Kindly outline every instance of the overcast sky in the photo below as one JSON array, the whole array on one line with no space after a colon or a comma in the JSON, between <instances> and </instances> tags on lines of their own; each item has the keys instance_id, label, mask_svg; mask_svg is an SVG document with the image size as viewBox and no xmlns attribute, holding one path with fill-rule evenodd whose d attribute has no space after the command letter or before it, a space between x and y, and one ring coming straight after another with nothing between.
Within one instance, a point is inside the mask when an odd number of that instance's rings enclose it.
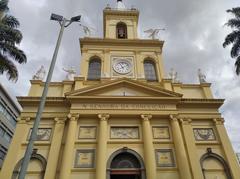
<instances>
[{"instance_id":1,"label":"overcast sky","mask_svg":"<svg viewBox=\"0 0 240 179\"><path fill-rule=\"evenodd\" d=\"M197 74L197 69L200 67L207 77L207 81L212 83L212 88L215 98L225 98L225 104L219 109L226 121L225 124L234 147L235 151L240 152L240 86L240 77L237 77L234 72L234 60L229 57L230 48L223 49L222 44L226 35L231 31L222 25L231 17L225 10L235 7L240 6L239 0L147 0L124 0L125 5L130 8L132 5L140 10L139 29L139 37L145 38L143 31L149 28L166 28L166 31L161 32L160 38L165 41L163 52L166 76L172 66L179 74L180 80L185 83L198 83ZM20 30L22 31L24 39L19 47L24 50L28 58L28 63L24 65L18 65L19 73L19 78L16 84L7 80L5 75L0 75L0 81L13 96L23 96L27 95L30 85L29 81L40 66L43 65L48 69L59 31L59 25L55 22L49 20L51 13L57 13L69 18L78 15L82 15L82 23L95 29L94 36L103 37L102 25L103 21L102 16L102 11L108 3L113 7L116 5L116 0L26 0L16 1L10 0L10 13L18 18L21 24ZM53 77L53 81L62 81L66 75L62 70L63 66L67 68L74 66L79 74L79 67L81 57L78 38L85 36L82 30L78 24L73 24L65 30Z\"/></svg>"}]
</instances>

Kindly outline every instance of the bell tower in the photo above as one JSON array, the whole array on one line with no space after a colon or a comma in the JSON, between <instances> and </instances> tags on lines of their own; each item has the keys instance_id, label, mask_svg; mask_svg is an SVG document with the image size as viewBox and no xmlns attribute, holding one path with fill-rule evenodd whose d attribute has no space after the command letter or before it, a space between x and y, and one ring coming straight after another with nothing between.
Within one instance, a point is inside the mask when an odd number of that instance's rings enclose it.
<instances>
[{"instance_id":1,"label":"bell tower","mask_svg":"<svg viewBox=\"0 0 240 179\"><path fill-rule=\"evenodd\" d=\"M81 50L82 54L81 65L81 73L85 80L94 84L100 81L112 80L122 78L129 78L135 80L140 80L152 83L157 83L162 81L164 75L164 71L162 63L162 53L163 41L152 39L142 39L138 38L137 30L138 28L139 11L134 8L128 9L121 0L118 0L116 7L111 7L108 5L103 11L103 26L104 38L99 38L89 37L80 39Z\"/></svg>"},{"instance_id":2,"label":"bell tower","mask_svg":"<svg viewBox=\"0 0 240 179\"><path fill-rule=\"evenodd\" d=\"M118 0L116 8L110 8L109 6L104 9L103 14L103 18L104 36L105 38L116 39L138 39L137 30L139 16L139 12L136 8L127 9L123 3L122 0Z\"/></svg>"}]
</instances>

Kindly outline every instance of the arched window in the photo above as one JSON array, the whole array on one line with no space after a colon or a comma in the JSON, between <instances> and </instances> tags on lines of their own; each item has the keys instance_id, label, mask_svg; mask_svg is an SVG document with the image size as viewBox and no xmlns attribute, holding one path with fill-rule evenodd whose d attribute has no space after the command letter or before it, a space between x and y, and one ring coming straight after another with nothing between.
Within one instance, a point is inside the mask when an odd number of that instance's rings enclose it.
<instances>
[{"instance_id":1,"label":"arched window","mask_svg":"<svg viewBox=\"0 0 240 179\"><path fill-rule=\"evenodd\" d=\"M100 59L95 57L96 58L92 58L89 63L88 74L88 80L100 80L101 74L101 61Z\"/></svg>"},{"instance_id":2,"label":"arched window","mask_svg":"<svg viewBox=\"0 0 240 179\"><path fill-rule=\"evenodd\" d=\"M148 59L144 61L144 67L145 79L148 81L157 81L157 75L156 71L155 64L152 60Z\"/></svg>"},{"instance_id":3,"label":"arched window","mask_svg":"<svg viewBox=\"0 0 240 179\"><path fill-rule=\"evenodd\" d=\"M27 170L27 174L26 178L36 178L43 179L44 177L45 172L47 163L46 159L41 155L37 153L37 149L34 149L32 154L30 160ZM19 175L20 170L23 159L19 160L14 169L11 179L17 179Z\"/></svg>"},{"instance_id":4,"label":"arched window","mask_svg":"<svg viewBox=\"0 0 240 179\"><path fill-rule=\"evenodd\" d=\"M207 148L207 153L206 153L200 158L200 162L204 178L205 179L209 178L209 176L212 176L212 171L215 170L216 176L221 176L221 178L232 179L232 178L231 174L230 169L226 161L219 155L215 153L213 153L211 148Z\"/></svg>"},{"instance_id":5,"label":"arched window","mask_svg":"<svg viewBox=\"0 0 240 179\"><path fill-rule=\"evenodd\" d=\"M116 26L116 35L118 39L127 39L127 25L125 23L121 22L119 22Z\"/></svg>"}]
</instances>

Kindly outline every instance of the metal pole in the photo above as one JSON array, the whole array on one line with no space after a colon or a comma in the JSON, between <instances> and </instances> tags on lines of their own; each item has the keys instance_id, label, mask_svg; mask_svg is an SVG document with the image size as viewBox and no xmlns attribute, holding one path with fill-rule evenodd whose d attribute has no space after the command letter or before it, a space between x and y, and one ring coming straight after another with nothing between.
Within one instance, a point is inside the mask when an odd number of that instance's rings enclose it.
<instances>
[{"instance_id":1,"label":"metal pole","mask_svg":"<svg viewBox=\"0 0 240 179\"><path fill-rule=\"evenodd\" d=\"M61 27L58 38L56 46L54 52L49 70L42 95L40 102L40 104L37 112L35 121L34 122L33 127L29 141L27 147L23 160L20 171L18 179L24 179L25 177L29 161L30 161L31 156L33 149L34 141L36 140L38 127L40 122L42 113L44 108L47 95L48 91L49 84L51 80L54 68L56 61L59 48L63 34L64 28L66 23L66 19L64 17L61 23L60 22Z\"/></svg>"}]
</instances>

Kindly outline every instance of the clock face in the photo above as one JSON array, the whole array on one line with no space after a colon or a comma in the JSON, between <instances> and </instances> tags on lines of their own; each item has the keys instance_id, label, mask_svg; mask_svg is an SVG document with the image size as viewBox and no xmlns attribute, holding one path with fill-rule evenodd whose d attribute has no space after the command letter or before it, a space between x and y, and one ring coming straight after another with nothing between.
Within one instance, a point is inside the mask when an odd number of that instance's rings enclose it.
<instances>
[{"instance_id":1,"label":"clock face","mask_svg":"<svg viewBox=\"0 0 240 179\"><path fill-rule=\"evenodd\" d=\"M131 63L127 61L123 60L120 60L114 64L113 67L114 71L120 74L126 74L130 72L132 67Z\"/></svg>"}]
</instances>

